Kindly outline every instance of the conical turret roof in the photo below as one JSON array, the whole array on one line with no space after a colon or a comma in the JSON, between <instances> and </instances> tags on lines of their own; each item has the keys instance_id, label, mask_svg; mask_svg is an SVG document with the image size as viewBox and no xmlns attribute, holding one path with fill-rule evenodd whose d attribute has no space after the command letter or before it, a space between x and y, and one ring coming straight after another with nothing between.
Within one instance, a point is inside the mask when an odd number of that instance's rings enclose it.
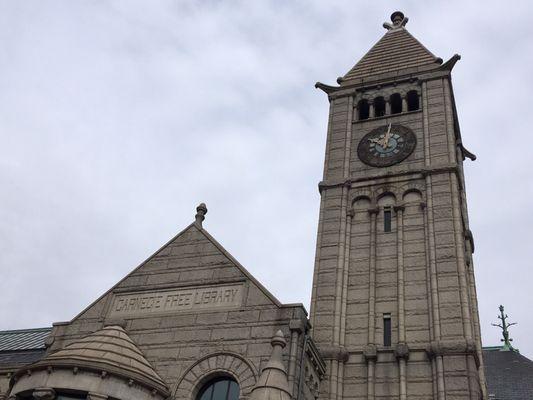
<instances>
[{"instance_id":1,"label":"conical turret roof","mask_svg":"<svg viewBox=\"0 0 533 400\"><path fill-rule=\"evenodd\" d=\"M282 359L282 349L287 345L281 330L274 335L271 341L273 349L269 360L262 372L256 384L251 393L250 400L290 400L291 396L285 368Z\"/></svg>"},{"instance_id":2,"label":"conical turret roof","mask_svg":"<svg viewBox=\"0 0 533 400\"><path fill-rule=\"evenodd\" d=\"M168 388L162 379L156 372L133 341L121 326L108 326L68 345L64 348L47 356L33 366L68 366L93 369L103 371L133 379L165 394L169 394Z\"/></svg>"},{"instance_id":3,"label":"conical turret roof","mask_svg":"<svg viewBox=\"0 0 533 400\"><path fill-rule=\"evenodd\" d=\"M342 79L343 83L347 81L360 80L373 76L385 74L397 74L402 70L424 70L439 66L442 60L434 55L405 29L406 19L401 12L395 12L391 17L393 24L385 23L384 25L387 29L386 33L362 58Z\"/></svg>"}]
</instances>

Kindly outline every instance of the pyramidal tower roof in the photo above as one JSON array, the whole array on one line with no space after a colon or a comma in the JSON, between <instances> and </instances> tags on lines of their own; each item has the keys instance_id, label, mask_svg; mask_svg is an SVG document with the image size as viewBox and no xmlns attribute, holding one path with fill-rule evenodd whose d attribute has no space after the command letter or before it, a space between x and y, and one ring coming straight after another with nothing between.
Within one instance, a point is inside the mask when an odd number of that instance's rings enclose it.
<instances>
[{"instance_id":1,"label":"pyramidal tower roof","mask_svg":"<svg viewBox=\"0 0 533 400\"><path fill-rule=\"evenodd\" d=\"M383 25L387 30L386 34L377 42L345 76L340 78L340 82L344 83L348 81L359 80L363 80L371 76L376 76L384 74L391 75L397 75L403 70L421 71L438 67L442 63L442 59L438 58L434 55L406 30L405 26L408 20L401 11L396 11L391 16L392 23L384 23Z\"/></svg>"},{"instance_id":2,"label":"pyramidal tower roof","mask_svg":"<svg viewBox=\"0 0 533 400\"><path fill-rule=\"evenodd\" d=\"M163 393L168 395L168 388L164 382L144 356L140 350L122 327L118 326L108 326L68 345L62 349L45 357L32 366L46 366L77 367L103 371L129 378L144 384Z\"/></svg>"}]
</instances>

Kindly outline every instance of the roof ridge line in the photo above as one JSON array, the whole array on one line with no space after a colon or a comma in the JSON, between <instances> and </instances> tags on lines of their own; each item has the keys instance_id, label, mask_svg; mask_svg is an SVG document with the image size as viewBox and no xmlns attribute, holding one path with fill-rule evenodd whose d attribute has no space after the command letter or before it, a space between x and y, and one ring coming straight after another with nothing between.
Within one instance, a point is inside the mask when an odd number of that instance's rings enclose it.
<instances>
[{"instance_id":1,"label":"roof ridge line","mask_svg":"<svg viewBox=\"0 0 533 400\"><path fill-rule=\"evenodd\" d=\"M175 240L182 235L193 226L199 229L194 221L182 230L161 246L153 253L136 267L128 273L111 287L100 296L92 302L80 312L67 322L70 323L72 322L82 315L107 295L111 293L117 287L131 275L141 268L151 260L171 243Z\"/></svg>"},{"instance_id":2,"label":"roof ridge line","mask_svg":"<svg viewBox=\"0 0 533 400\"><path fill-rule=\"evenodd\" d=\"M6 330L0 331L0 335L5 334L18 333L22 333L27 332L25 333L38 332L42 332L47 330L50 331L52 330L52 327L46 327L44 328L28 328L24 329Z\"/></svg>"}]
</instances>

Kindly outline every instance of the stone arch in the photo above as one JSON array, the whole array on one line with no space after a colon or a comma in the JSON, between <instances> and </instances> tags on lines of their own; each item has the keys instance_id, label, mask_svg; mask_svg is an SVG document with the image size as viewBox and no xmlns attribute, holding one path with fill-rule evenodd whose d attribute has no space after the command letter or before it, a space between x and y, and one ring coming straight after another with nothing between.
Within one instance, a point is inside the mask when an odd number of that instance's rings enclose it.
<instances>
[{"instance_id":1,"label":"stone arch","mask_svg":"<svg viewBox=\"0 0 533 400\"><path fill-rule=\"evenodd\" d=\"M403 200L405 203L409 203L418 202L422 201L422 193L417 189L412 189L405 191L403 194Z\"/></svg>"},{"instance_id":2,"label":"stone arch","mask_svg":"<svg viewBox=\"0 0 533 400\"><path fill-rule=\"evenodd\" d=\"M174 398L182 400L194 400L199 389L208 381L213 378L226 375L235 379L239 385L240 389L240 397L248 397L257 380L257 375L252 365L240 355L227 352L219 352L207 355L194 363L183 373L176 386L174 393Z\"/></svg>"},{"instance_id":3,"label":"stone arch","mask_svg":"<svg viewBox=\"0 0 533 400\"><path fill-rule=\"evenodd\" d=\"M352 210L362 209L366 209L370 208L371 204L371 200L370 196L362 195L354 198L351 204L352 204Z\"/></svg>"},{"instance_id":4,"label":"stone arch","mask_svg":"<svg viewBox=\"0 0 533 400\"><path fill-rule=\"evenodd\" d=\"M372 194L370 190L357 190L355 191L351 191L350 194L350 203L353 208L355 204L355 203L362 200L367 200L372 203Z\"/></svg>"},{"instance_id":5,"label":"stone arch","mask_svg":"<svg viewBox=\"0 0 533 400\"><path fill-rule=\"evenodd\" d=\"M421 199L423 202L424 197L424 186L422 183L412 182L403 186L402 187L400 191L402 194L402 199L404 199L405 201L406 196L410 193L418 193L420 196L420 201Z\"/></svg>"},{"instance_id":6,"label":"stone arch","mask_svg":"<svg viewBox=\"0 0 533 400\"><path fill-rule=\"evenodd\" d=\"M385 186L377 189L374 194L375 196L375 202L378 203L380 199L387 196L391 196L395 198L396 199L398 198L397 194L398 190L395 187L391 186Z\"/></svg>"}]
</instances>

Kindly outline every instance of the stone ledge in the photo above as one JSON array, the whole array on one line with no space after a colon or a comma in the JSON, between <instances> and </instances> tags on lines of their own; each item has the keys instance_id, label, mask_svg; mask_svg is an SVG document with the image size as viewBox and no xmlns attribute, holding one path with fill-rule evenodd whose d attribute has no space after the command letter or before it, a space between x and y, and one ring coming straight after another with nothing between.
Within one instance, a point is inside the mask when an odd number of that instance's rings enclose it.
<instances>
[{"instance_id":1,"label":"stone ledge","mask_svg":"<svg viewBox=\"0 0 533 400\"><path fill-rule=\"evenodd\" d=\"M324 360L337 360L343 362L348 361L349 357L349 353L344 346L338 346L331 345L327 346L320 346L319 350L321 355Z\"/></svg>"}]
</instances>

